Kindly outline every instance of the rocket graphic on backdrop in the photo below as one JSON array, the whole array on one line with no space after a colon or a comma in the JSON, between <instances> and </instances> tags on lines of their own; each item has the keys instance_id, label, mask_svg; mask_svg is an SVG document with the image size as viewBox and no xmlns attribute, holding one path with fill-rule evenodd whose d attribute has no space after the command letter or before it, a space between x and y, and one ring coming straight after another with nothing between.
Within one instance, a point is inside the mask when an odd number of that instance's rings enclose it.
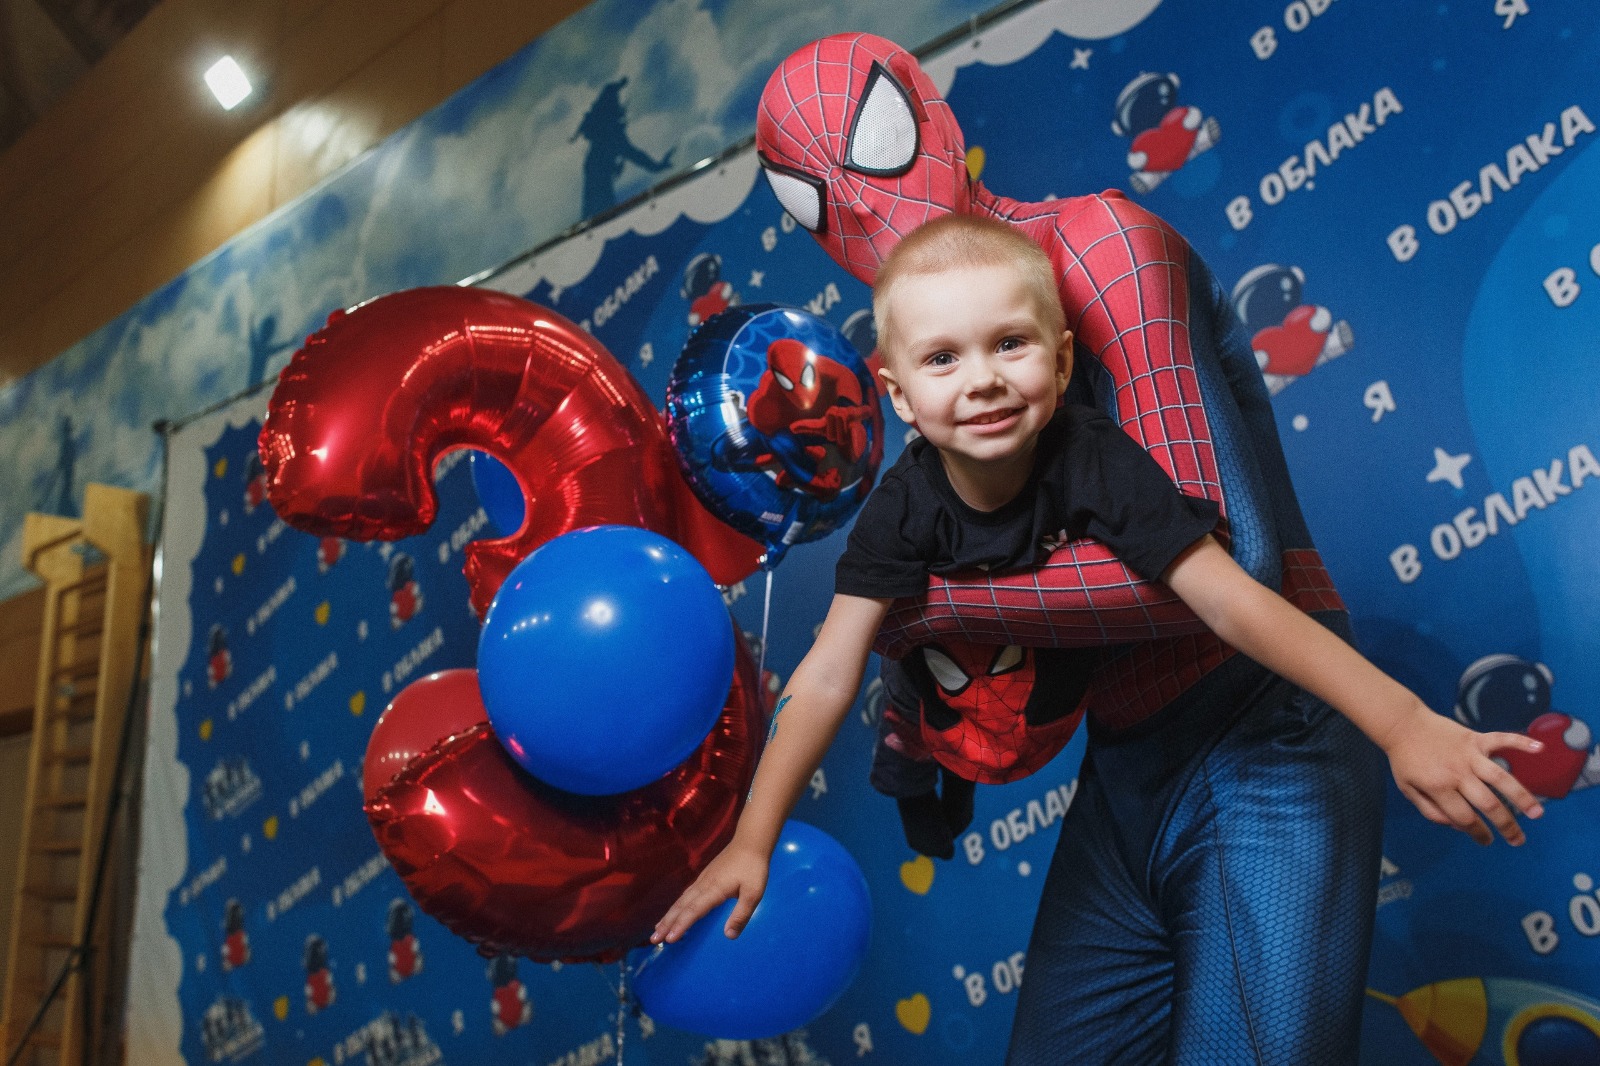
<instances>
[{"instance_id":1,"label":"rocket graphic on backdrop","mask_svg":"<svg viewBox=\"0 0 1600 1066\"><path fill-rule=\"evenodd\" d=\"M1515 979L1472 977L1447 980L1422 986L1396 997L1369 989L1369 995L1396 1008L1416 1036L1442 1066L1571 1066L1600 1062L1600 1003L1566 990L1542 983Z\"/></svg>"}]
</instances>

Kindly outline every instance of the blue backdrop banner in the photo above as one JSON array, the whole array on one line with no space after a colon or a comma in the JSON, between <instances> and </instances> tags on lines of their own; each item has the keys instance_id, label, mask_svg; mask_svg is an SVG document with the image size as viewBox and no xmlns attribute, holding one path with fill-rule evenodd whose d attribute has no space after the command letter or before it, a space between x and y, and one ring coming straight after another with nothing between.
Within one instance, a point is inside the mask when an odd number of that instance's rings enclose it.
<instances>
[{"instance_id":1,"label":"blue backdrop banner","mask_svg":"<svg viewBox=\"0 0 1600 1066\"><path fill-rule=\"evenodd\" d=\"M1526 847L1479 849L1391 793L1363 1045L1369 1063L1547 1065L1600 1046L1600 862L1595 856L1600 707L1600 587L1592 547L1600 519L1600 374L1592 354L1600 319L1599 7L1578 0L1414 5L1332 0L1232 4L1152 3L1101 33L1071 22L1065 1L1025 6L926 61L967 135L970 168L996 193L1029 201L1118 187L1177 226L1212 267L1252 335L1308 522L1349 606L1360 648L1439 711L1482 727L1537 731L1571 753ZM1031 779L978 792L977 817L949 863L918 857L905 846L892 804L866 784L881 695L872 681L795 813L841 841L864 869L874 902L873 948L852 988L804 1032L756 1046L711 1042L617 1008L618 969L485 960L413 906L360 814L360 762L371 721L405 682L432 670L473 665L477 630L460 571L464 544L491 533L460 452L439 464L440 515L429 532L391 545L321 541L284 527L261 499L254 448L264 397L200 419L172 437L131 1039L187 1062L596 1064L623 1054L632 1063L1000 1063L1035 905L1062 814L1073 799L1081 739ZM499 271L483 283L551 307L595 334L661 405L672 366L695 324L730 304L768 302L806 308L836 324L866 358L873 349L867 293L781 211L747 151L599 226ZM780 683L803 656L826 609L843 534L792 548L774 574L765 663ZM761 635L763 590L755 578L724 592L742 629ZM885 403L886 463L903 450L906 430Z\"/></svg>"}]
</instances>

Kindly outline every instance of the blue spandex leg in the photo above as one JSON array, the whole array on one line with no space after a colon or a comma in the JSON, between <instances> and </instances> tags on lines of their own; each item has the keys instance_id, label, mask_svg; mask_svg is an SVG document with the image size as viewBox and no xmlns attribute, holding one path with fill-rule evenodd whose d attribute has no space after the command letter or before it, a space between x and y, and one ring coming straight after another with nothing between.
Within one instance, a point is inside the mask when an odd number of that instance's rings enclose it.
<instances>
[{"instance_id":1,"label":"blue spandex leg","mask_svg":"<svg viewBox=\"0 0 1600 1066\"><path fill-rule=\"evenodd\" d=\"M1278 678L1243 687L1239 671L1216 690L1246 698L1225 713L1190 704L1159 715L1132 737L1093 738L1076 800L1063 825L1029 950L1008 1062L1015 1066L1049 1063L1291 1064L1298 1066L1347 1066L1354 1063L1380 859L1384 778L1382 754L1337 712Z\"/></svg>"}]
</instances>

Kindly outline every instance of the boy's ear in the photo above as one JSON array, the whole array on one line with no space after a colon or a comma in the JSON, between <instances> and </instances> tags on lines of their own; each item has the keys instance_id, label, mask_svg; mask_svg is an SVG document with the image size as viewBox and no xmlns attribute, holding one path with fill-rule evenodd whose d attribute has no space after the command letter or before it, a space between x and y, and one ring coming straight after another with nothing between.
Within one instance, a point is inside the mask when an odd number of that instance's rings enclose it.
<instances>
[{"instance_id":1,"label":"boy's ear","mask_svg":"<svg viewBox=\"0 0 1600 1066\"><path fill-rule=\"evenodd\" d=\"M1071 376L1074 364L1074 341L1073 334L1068 330L1063 330L1057 353L1057 366L1058 388L1063 393Z\"/></svg>"},{"instance_id":2,"label":"boy's ear","mask_svg":"<svg viewBox=\"0 0 1600 1066\"><path fill-rule=\"evenodd\" d=\"M879 377L897 415L906 423L914 428L915 424L914 415L905 399L904 394L892 371L886 367L879 370Z\"/></svg>"}]
</instances>

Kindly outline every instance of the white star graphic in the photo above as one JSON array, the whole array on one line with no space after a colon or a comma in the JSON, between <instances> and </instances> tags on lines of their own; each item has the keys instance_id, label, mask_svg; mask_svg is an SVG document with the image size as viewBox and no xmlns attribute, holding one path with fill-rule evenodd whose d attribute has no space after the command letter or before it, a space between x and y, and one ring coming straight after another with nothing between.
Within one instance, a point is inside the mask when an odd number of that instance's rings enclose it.
<instances>
[{"instance_id":1,"label":"white star graphic","mask_svg":"<svg viewBox=\"0 0 1600 1066\"><path fill-rule=\"evenodd\" d=\"M1435 466L1426 476L1426 481L1430 483L1442 481L1447 481L1458 490L1464 487L1461 470L1472 461L1470 453L1451 455L1441 448L1437 446L1434 451Z\"/></svg>"},{"instance_id":2,"label":"white star graphic","mask_svg":"<svg viewBox=\"0 0 1600 1066\"><path fill-rule=\"evenodd\" d=\"M1093 50L1089 48L1074 48L1074 54L1070 69L1089 69L1089 60Z\"/></svg>"},{"instance_id":3,"label":"white star graphic","mask_svg":"<svg viewBox=\"0 0 1600 1066\"><path fill-rule=\"evenodd\" d=\"M753 270L750 277L749 286L753 288L761 288L764 277L764 272Z\"/></svg>"}]
</instances>

